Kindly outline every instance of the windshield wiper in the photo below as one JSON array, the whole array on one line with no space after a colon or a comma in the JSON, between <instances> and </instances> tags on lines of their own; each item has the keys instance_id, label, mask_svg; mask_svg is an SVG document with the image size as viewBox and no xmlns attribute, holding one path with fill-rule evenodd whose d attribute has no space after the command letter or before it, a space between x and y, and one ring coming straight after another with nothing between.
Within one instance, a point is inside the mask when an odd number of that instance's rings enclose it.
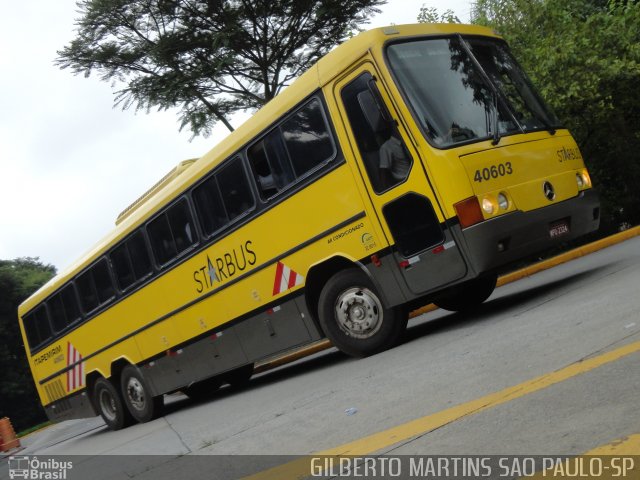
<instances>
[{"instance_id":1,"label":"windshield wiper","mask_svg":"<svg viewBox=\"0 0 640 480\"><path fill-rule=\"evenodd\" d=\"M500 142L501 138L499 130L499 100L498 95L496 90L493 90L494 111L493 114L493 125L494 123L492 145L495 146Z\"/></svg>"},{"instance_id":2,"label":"windshield wiper","mask_svg":"<svg viewBox=\"0 0 640 480\"><path fill-rule=\"evenodd\" d=\"M545 128L549 133L552 136L556 134L556 130L554 127L548 120L544 114L539 114L536 110L535 108L530 109L536 118L542 123Z\"/></svg>"}]
</instances>

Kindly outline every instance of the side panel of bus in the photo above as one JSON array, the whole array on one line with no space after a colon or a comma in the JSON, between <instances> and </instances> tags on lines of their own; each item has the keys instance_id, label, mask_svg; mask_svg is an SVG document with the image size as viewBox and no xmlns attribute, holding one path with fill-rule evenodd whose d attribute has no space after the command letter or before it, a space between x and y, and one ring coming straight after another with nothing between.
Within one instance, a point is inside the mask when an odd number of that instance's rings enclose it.
<instances>
[{"instance_id":1,"label":"side panel of bus","mask_svg":"<svg viewBox=\"0 0 640 480\"><path fill-rule=\"evenodd\" d=\"M297 187L289 195L258 216L175 266L137 291L118 301L108 309L74 330L68 338L84 359L78 364L88 378L109 377L118 371L118 365L131 364L140 366L155 395L163 394L320 338L321 334L312 319L316 312L310 310L304 295L307 282L314 279L313 267L327 263L338 257L354 265L371 253L372 244L384 249L388 246L375 217L365 205L361 187L338 149L337 156L311 180ZM38 381L50 377L41 387L43 405L49 405L60 397L47 395L47 382L62 382L70 369L65 370L65 364L52 364L45 370L35 367L34 376ZM63 393L86 395L89 380Z\"/></svg>"}]
</instances>

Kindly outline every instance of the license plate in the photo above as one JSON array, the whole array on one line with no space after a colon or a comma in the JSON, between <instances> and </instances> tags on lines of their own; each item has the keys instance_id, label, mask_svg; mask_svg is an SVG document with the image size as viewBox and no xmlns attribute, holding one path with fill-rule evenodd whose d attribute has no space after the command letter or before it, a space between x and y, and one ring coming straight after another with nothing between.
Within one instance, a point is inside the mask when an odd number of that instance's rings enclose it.
<instances>
[{"instance_id":1,"label":"license plate","mask_svg":"<svg viewBox=\"0 0 640 480\"><path fill-rule=\"evenodd\" d=\"M550 224L549 228L549 232L550 238L555 238L560 237L566 235L570 232L568 221L562 220L557 222Z\"/></svg>"}]
</instances>

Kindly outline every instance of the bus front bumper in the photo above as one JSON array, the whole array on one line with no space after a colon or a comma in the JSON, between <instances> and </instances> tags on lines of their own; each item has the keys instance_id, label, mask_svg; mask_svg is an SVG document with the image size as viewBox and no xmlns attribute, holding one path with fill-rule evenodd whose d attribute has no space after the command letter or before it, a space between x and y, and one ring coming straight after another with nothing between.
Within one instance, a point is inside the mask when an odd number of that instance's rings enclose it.
<instances>
[{"instance_id":1,"label":"bus front bumper","mask_svg":"<svg viewBox=\"0 0 640 480\"><path fill-rule=\"evenodd\" d=\"M552 248L557 245L597 230L600 222L600 204L597 193L592 189L581 192L577 197L528 212L517 211L495 218L467 228L461 231L463 247L467 251L466 259L476 275L486 272L494 271L515 262Z\"/></svg>"}]
</instances>

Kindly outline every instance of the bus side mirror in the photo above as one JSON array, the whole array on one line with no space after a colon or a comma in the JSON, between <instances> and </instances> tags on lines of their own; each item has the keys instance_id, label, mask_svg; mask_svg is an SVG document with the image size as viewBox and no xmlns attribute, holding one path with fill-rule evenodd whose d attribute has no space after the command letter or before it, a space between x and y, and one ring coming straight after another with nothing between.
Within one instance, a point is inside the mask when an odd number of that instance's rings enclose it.
<instances>
[{"instance_id":1,"label":"bus side mirror","mask_svg":"<svg viewBox=\"0 0 640 480\"><path fill-rule=\"evenodd\" d=\"M383 132L390 127L393 123L388 113L382 104L380 100L375 97L373 92L369 89L358 93L357 98L360 107L367 122L373 131L377 133Z\"/></svg>"}]
</instances>

